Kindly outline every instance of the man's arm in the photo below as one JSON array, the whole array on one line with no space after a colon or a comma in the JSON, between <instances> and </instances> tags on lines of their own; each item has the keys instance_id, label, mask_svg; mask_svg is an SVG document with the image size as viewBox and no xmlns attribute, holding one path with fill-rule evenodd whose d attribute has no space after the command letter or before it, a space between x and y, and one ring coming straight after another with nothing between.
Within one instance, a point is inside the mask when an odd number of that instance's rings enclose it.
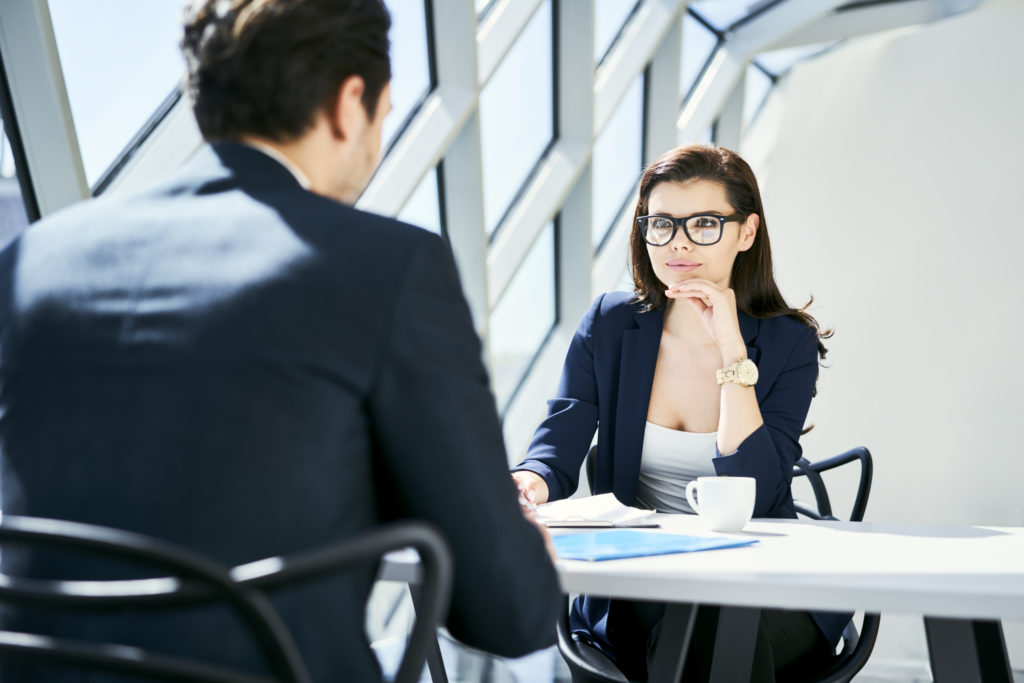
<instances>
[{"instance_id":1,"label":"man's arm","mask_svg":"<svg viewBox=\"0 0 1024 683\"><path fill-rule=\"evenodd\" d=\"M450 252L441 240L430 236L412 253L394 301L368 301L367 305L392 306L394 316L368 406L380 460L378 483L391 488L385 496L396 509L381 510L383 517L416 517L435 523L450 541L455 559L455 578L448 627L454 636L470 645L502 656L519 656L553 643L557 609L565 609L557 578L539 531L523 517L509 472L500 428L481 355L481 349L458 280Z\"/></svg>"}]
</instances>

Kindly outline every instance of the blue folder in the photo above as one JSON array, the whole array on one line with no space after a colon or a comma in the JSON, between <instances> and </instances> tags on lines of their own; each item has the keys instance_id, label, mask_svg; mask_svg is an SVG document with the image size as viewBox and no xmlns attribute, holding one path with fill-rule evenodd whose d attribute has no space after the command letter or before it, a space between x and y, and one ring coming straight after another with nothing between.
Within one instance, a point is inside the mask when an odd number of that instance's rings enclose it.
<instances>
[{"instance_id":1,"label":"blue folder","mask_svg":"<svg viewBox=\"0 0 1024 683\"><path fill-rule=\"evenodd\" d=\"M756 543L758 539L742 539L738 538L694 536L626 530L611 530L555 536L553 540L559 559L597 561L654 555L679 553L746 546Z\"/></svg>"}]
</instances>

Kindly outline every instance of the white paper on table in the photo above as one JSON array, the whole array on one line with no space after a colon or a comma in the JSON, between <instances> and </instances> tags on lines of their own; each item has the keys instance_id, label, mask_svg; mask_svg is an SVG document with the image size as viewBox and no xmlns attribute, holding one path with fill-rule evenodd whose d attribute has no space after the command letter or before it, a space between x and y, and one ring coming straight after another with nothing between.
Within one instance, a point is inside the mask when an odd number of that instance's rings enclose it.
<instances>
[{"instance_id":1,"label":"white paper on table","mask_svg":"<svg viewBox=\"0 0 1024 683\"><path fill-rule=\"evenodd\" d=\"M537 506L537 519L542 523L568 522L575 521L602 523L612 526L628 525L640 522L653 515L656 511L630 507L623 504L610 492L602 495L566 499Z\"/></svg>"}]
</instances>

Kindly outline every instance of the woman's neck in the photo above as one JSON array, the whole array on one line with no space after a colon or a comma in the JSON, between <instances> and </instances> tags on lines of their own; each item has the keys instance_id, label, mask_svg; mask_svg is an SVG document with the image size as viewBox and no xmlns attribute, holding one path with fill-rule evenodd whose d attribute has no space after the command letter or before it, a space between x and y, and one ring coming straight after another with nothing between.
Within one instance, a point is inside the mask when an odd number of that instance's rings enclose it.
<instances>
[{"instance_id":1,"label":"woman's neck","mask_svg":"<svg viewBox=\"0 0 1024 683\"><path fill-rule=\"evenodd\" d=\"M669 299L666 304L663 326L663 333L691 348L701 348L715 345L714 341L705 328L696 310L686 299Z\"/></svg>"}]
</instances>

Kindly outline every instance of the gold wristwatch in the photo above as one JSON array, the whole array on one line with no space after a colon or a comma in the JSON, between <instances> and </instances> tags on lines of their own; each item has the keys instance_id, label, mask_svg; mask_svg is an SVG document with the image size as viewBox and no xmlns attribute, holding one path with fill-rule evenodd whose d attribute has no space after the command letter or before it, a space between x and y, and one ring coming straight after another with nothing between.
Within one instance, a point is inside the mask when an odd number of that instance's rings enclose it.
<instances>
[{"instance_id":1,"label":"gold wristwatch","mask_svg":"<svg viewBox=\"0 0 1024 683\"><path fill-rule=\"evenodd\" d=\"M750 387L756 384L758 377L758 370L756 364L747 357L727 367L717 370L717 383L720 385L730 382L734 382L746 387Z\"/></svg>"}]
</instances>

